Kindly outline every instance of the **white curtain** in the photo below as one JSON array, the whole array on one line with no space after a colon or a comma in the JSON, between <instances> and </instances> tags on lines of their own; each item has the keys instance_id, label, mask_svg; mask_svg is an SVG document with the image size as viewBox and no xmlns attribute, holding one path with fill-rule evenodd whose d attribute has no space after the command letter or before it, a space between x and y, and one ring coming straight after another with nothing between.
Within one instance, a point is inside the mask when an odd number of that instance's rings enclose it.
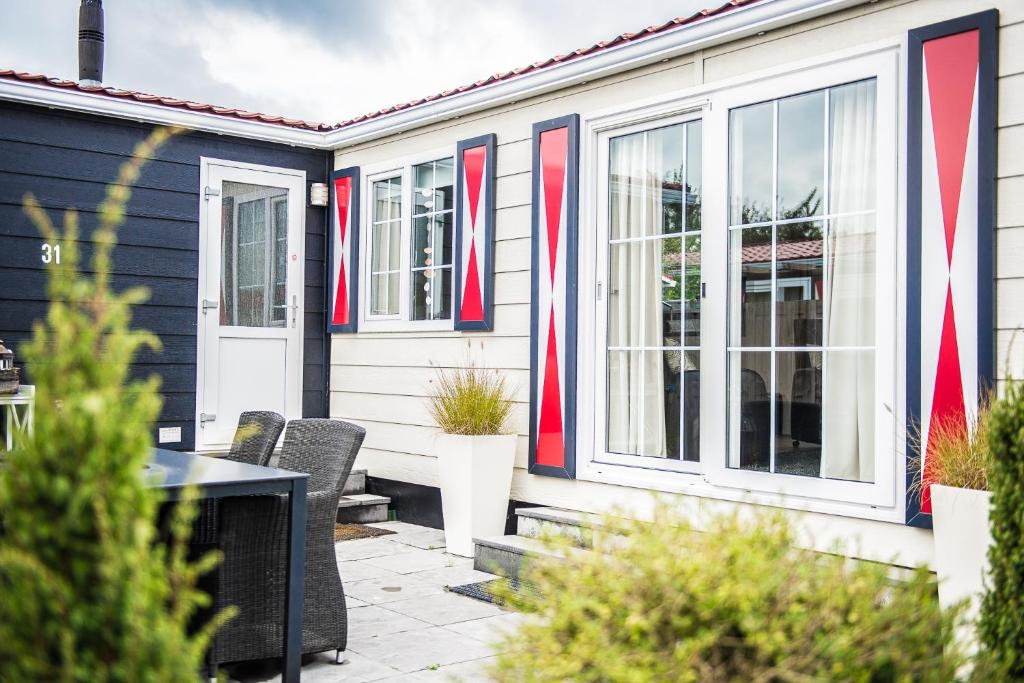
<instances>
[{"instance_id":1,"label":"white curtain","mask_svg":"<svg viewBox=\"0 0 1024 683\"><path fill-rule=\"evenodd\" d=\"M644 146L648 135L637 134L616 139L611 145L609 179L609 215L611 239L631 239L612 244L610 249L609 278L608 346L638 348L662 345L661 265L662 251L661 240L640 240L645 235L660 234L662 228L661 187L654 169L660 169L658 146ZM664 376L662 352L633 350L608 352L608 447L612 452L666 457Z\"/></svg>"},{"instance_id":2,"label":"white curtain","mask_svg":"<svg viewBox=\"0 0 1024 683\"><path fill-rule=\"evenodd\" d=\"M873 347L875 338L875 215L867 214L832 221L829 227L828 345L823 403L825 446L823 477L873 482L874 472L874 350L842 350L835 347ZM866 81L831 89L830 212L840 213L875 209L875 81Z\"/></svg>"}]
</instances>

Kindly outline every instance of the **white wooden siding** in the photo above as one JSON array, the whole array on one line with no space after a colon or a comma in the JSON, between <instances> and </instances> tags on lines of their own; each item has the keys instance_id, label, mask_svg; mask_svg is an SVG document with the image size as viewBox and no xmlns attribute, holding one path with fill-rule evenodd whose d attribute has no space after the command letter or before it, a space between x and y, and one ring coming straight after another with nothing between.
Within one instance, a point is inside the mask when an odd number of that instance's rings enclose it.
<instances>
[{"instance_id":1,"label":"white wooden siding","mask_svg":"<svg viewBox=\"0 0 1024 683\"><path fill-rule=\"evenodd\" d=\"M833 52L904 37L911 28L995 7L1001 10L998 137L997 375L1024 376L1024 336L1013 331L1024 326L1024 197L1024 59L1024 3L1019 0L884 0L623 74L343 150L336 155L335 166L369 165L449 145L453 151L458 140L486 133L497 133L495 330L491 333L382 333L333 336L330 415L364 424L369 433L358 463L374 476L437 486L432 428L424 401L437 368L472 365L500 370L515 389L516 407L511 425L520 435L512 495L517 500L598 512L615 504L641 510L650 505L651 495L641 488L532 476L525 473L529 367L531 127L534 122L568 113L596 111ZM931 561L930 532L894 524L816 514L800 515L805 546L824 549L841 540L851 555L912 565ZM736 508L737 504L690 496L675 496L677 506L695 514Z\"/></svg>"}]
</instances>

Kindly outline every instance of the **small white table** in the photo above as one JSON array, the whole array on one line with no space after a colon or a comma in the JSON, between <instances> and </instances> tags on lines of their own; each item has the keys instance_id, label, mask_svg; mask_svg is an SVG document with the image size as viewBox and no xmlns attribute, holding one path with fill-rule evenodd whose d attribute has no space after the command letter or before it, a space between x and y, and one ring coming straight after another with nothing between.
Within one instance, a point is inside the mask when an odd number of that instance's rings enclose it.
<instances>
[{"instance_id":1,"label":"small white table","mask_svg":"<svg viewBox=\"0 0 1024 683\"><path fill-rule=\"evenodd\" d=\"M14 432L19 431L27 434L31 432L33 419L35 387L30 385L21 385L16 394L6 395L0 395L0 413L4 413L3 417L5 428L5 451L13 450Z\"/></svg>"}]
</instances>

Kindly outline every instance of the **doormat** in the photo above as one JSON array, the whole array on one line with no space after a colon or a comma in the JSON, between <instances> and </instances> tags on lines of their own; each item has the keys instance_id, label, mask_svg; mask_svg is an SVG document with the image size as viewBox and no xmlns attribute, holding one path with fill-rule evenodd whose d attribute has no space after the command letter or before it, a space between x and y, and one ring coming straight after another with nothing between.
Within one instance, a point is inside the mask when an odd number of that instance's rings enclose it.
<instances>
[{"instance_id":1,"label":"doormat","mask_svg":"<svg viewBox=\"0 0 1024 683\"><path fill-rule=\"evenodd\" d=\"M494 593L494 589L503 583L515 594L530 597L536 597L538 593L533 585L515 578L500 578L458 586L448 587L447 591L499 606L505 606L505 600Z\"/></svg>"},{"instance_id":2,"label":"doormat","mask_svg":"<svg viewBox=\"0 0 1024 683\"><path fill-rule=\"evenodd\" d=\"M358 524L337 523L335 527L335 540L336 542L375 537L397 533L395 531Z\"/></svg>"}]
</instances>

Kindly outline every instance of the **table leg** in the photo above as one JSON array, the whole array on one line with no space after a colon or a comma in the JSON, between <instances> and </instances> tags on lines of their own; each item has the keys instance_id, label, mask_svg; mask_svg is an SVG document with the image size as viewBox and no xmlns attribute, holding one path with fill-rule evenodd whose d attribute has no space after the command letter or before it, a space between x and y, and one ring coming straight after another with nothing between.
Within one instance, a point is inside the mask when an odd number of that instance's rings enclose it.
<instances>
[{"instance_id":1,"label":"table leg","mask_svg":"<svg viewBox=\"0 0 1024 683\"><path fill-rule=\"evenodd\" d=\"M300 679L302 640L304 566L307 481L303 478L293 481L289 501L288 558L286 581L287 588L285 600L284 658L283 683L297 683Z\"/></svg>"}]
</instances>

